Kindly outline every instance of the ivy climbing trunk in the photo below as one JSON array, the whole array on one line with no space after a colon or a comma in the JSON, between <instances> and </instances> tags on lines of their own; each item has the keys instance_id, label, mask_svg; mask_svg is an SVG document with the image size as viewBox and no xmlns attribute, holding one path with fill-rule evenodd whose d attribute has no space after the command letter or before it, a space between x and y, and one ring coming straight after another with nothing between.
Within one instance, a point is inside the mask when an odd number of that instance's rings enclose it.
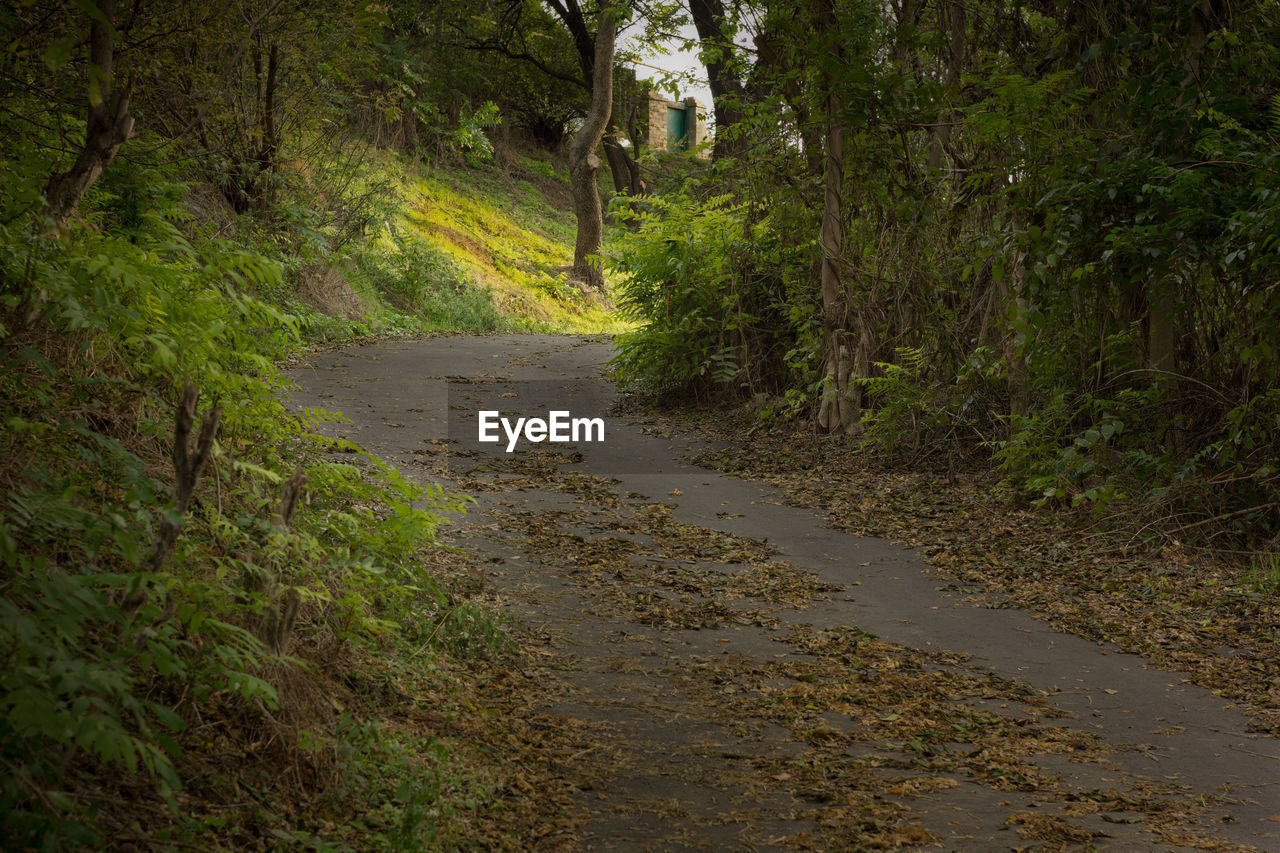
<instances>
[{"instance_id":1,"label":"ivy climbing trunk","mask_svg":"<svg viewBox=\"0 0 1280 853\"><path fill-rule=\"evenodd\" d=\"M591 104L582 126L575 135L570 148L570 171L577 226L573 271L573 276L591 289L602 291L604 287L603 272L589 259L600 251L603 235L602 208L596 184L596 174L601 164L597 151L609 122L612 110L612 76L616 31L615 11L609 0L601 2L592 70Z\"/></svg>"},{"instance_id":2,"label":"ivy climbing trunk","mask_svg":"<svg viewBox=\"0 0 1280 853\"><path fill-rule=\"evenodd\" d=\"M866 332L861 323L855 323L855 352L851 353L846 342L849 338L847 298L841 276L845 240L843 220L843 167L845 131L837 88L830 72L823 70L827 114L824 179L824 202L820 241L822 255L820 276L823 308L823 327L824 381L818 416L819 427L831 433L853 433L859 424L861 409L861 387L853 380L866 372L861 363L866 357ZM830 0L818 2L818 25L830 31L834 28L835 12Z\"/></svg>"}]
</instances>

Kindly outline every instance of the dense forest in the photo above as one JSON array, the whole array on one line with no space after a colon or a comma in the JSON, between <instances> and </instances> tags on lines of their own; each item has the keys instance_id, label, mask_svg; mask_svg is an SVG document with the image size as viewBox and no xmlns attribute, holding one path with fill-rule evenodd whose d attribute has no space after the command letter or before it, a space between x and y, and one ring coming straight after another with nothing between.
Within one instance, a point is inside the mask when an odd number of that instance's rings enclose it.
<instances>
[{"instance_id":1,"label":"dense forest","mask_svg":"<svg viewBox=\"0 0 1280 853\"><path fill-rule=\"evenodd\" d=\"M1267 4L966 4L769 5L758 18L750 52L729 40L745 23L714 7L712 41L720 61L715 170L659 203L661 212L619 249L618 265L628 276L624 303L647 325L623 347L627 374L662 387L688 386L782 398L781 411L815 416L820 429L863 432L873 445L914 455L992 453L1007 473L1046 499L1110 511L1133 500L1183 526L1209 525L1235 548L1261 547L1277 521L1275 338L1276 164L1276 10Z\"/></svg>"},{"instance_id":2,"label":"dense forest","mask_svg":"<svg viewBox=\"0 0 1280 853\"><path fill-rule=\"evenodd\" d=\"M317 347L442 332L617 332L613 377L649 404L732 408L761 430L780 429L901 469L985 471L1003 501L1099 530L1119 530L1139 548L1188 547L1227 561L1272 600L1280 589L1280 14L1276 2L963 0L501 0L174 2L170 0L22 0L0 9L5 45L0 83L0 555L1 559L0 837L5 848L482 849L490 813L508 783L481 714L464 747L392 717L388 697L430 693L449 720L475 711L464 671L516 653L507 625L464 598L468 578L437 538L442 516L469 505L462 489L414 481L354 444L323 436L336 414L283 406L288 360ZM641 108L651 87L678 92L680 79L637 80L644 55L689 43L712 91L701 151L655 151Z\"/></svg>"}]
</instances>

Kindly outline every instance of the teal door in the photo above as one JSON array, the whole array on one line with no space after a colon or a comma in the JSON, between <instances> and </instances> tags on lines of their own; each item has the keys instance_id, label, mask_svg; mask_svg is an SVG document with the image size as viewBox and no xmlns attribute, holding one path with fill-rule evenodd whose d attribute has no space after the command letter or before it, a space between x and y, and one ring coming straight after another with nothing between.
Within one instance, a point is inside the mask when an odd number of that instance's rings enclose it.
<instances>
[{"instance_id":1,"label":"teal door","mask_svg":"<svg viewBox=\"0 0 1280 853\"><path fill-rule=\"evenodd\" d=\"M687 116L686 108L667 106L667 146L669 151L683 151L688 149Z\"/></svg>"}]
</instances>

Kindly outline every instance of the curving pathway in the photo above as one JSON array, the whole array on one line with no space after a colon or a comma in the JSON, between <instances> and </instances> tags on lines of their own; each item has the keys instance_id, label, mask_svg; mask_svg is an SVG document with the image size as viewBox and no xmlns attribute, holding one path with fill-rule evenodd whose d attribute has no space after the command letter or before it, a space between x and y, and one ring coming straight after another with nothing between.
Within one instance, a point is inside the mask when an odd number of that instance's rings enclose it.
<instances>
[{"instance_id":1,"label":"curving pathway","mask_svg":"<svg viewBox=\"0 0 1280 853\"><path fill-rule=\"evenodd\" d=\"M448 535L475 555L489 587L555 661L558 686L537 703L545 718L591 729L595 746L579 757L581 827L574 838L543 839L540 848L601 850L772 849L1086 850L1280 849L1280 743L1247 733L1246 717L1229 702L1117 649L1058 632L1020 610L981 608L903 547L830 530L813 512L785 506L772 490L686 464L693 442L658 435L642 417L609 415L615 392L601 372L611 353L608 342L584 336L438 337L316 354L292 371L295 405L342 411L351 421L329 429L427 482L447 476L478 497L478 505ZM605 420L605 441L567 448L528 444L514 454L474 439L481 410L543 417L552 409Z\"/></svg>"}]
</instances>

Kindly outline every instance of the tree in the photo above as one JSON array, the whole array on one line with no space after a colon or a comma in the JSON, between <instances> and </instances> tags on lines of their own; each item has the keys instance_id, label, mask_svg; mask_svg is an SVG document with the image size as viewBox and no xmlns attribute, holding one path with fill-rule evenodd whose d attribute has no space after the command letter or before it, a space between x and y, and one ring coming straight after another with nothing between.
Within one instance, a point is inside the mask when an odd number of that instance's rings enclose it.
<instances>
[{"instance_id":1,"label":"tree","mask_svg":"<svg viewBox=\"0 0 1280 853\"><path fill-rule=\"evenodd\" d=\"M742 117L743 86L735 68L736 61L734 41L725 34L729 24L722 0L688 0L688 5L701 45L700 55L708 76L708 85L712 94L716 131L713 146L713 160L741 154L743 147L737 127Z\"/></svg>"},{"instance_id":2,"label":"tree","mask_svg":"<svg viewBox=\"0 0 1280 853\"><path fill-rule=\"evenodd\" d=\"M209 177L237 213L269 209L284 178L283 162L300 156L303 147L331 147L346 115L337 104L356 102L351 93L360 91L358 74L369 69L376 54L370 43L372 24L353 14L354 3L318 3L314 0L276 0L272 3L223 6L179 3L166 17L178 31L151 49L161 67L144 100L147 121L168 139L173 139L202 161Z\"/></svg>"},{"instance_id":3,"label":"tree","mask_svg":"<svg viewBox=\"0 0 1280 853\"><path fill-rule=\"evenodd\" d=\"M813 401L822 428L845 433L858 420L882 450L906 445L921 453L995 446L1006 474L1038 496L1099 507L1124 495L1144 495L1191 528L1217 519L1274 518L1280 498L1280 444L1272 427L1280 415L1280 294L1275 274L1280 247L1280 94L1280 21L1270 4L1247 2L973 4L946 0L770 0L755 17L755 60L740 77L745 95L739 127L753 153L701 185L704 194L724 193L781 231L777 254L761 250L759 238L732 250L736 265L704 263L731 275L735 289L716 304L689 297L689 290L715 288L715 281L632 265L663 283L650 352L675 353L672 371L652 371L658 382L706 391L710 376L722 393L760 393L741 377L789 377L785 399ZM736 3L689 0L709 68L725 56ZM725 251L697 224L684 228L701 242L679 246L691 258ZM670 330L695 321L714 348L687 344ZM708 206L699 215L709 221L721 213Z\"/></svg>"},{"instance_id":4,"label":"tree","mask_svg":"<svg viewBox=\"0 0 1280 853\"><path fill-rule=\"evenodd\" d=\"M634 191L643 187L638 166L612 132L606 138L612 113L615 46L620 6L610 0L602 0L597 10L597 31L591 32L588 11L576 0L548 0L548 5L567 33L578 69L577 76L563 67L562 56L530 44L527 22L543 14L541 7L526 0L506 0L495 8L493 26L480 35L460 25L456 27L460 43L469 49L487 51L532 65L550 78L577 83L591 94L590 107L570 146L570 169L578 228L572 274L592 289L603 289L603 274L586 260L598 252L602 242L603 214L594 177L601 164L595 150L604 142L616 186Z\"/></svg>"},{"instance_id":5,"label":"tree","mask_svg":"<svg viewBox=\"0 0 1280 853\"><path fill-rule=\"evenodd\" d=\"M637 81L634 70L623 67L614 67L614 102L610 126L604 137L603 146L610 168L616 191L634 196L646 195L647 187L638 160L641 155L643 140L639 129L638 114L642 102L647 104L649 91L647 82ZM625 134L631 146L630 151L622 142L623 129L619 127L624 111L626 115Z\"/></svg>"},{"instance_id":6,"label":"tree","mask_svg":"<svg viewBox=\"0 0 1280 853\"><path fill-rule=\"evenodd\" d=\"M471 0L461 0L453 5L443 4L438 13L446 20L445 33L434 34L414 45L418 54L431 54L434 67L428 76L436 87L443 82L453 93L494 101L515 124L525 129L537 144L549 150L558 151L571 135L571 128L589 109L591 77L583 71L579 47L558 16L542 3L531 0L502 0L487 7L486 14L475 14ZM471 63L458 55L459 48L475 57Z\"/></svg>"},{"instance_id":7,"label":"tree","mask_svg":"<svg viewBox=\"0 0 1280 853\"><path fill-rule=\"evenodd\" d=\"M87 72L88 104L84 142L72 166L66 171L52 175L45 188L45 213L58 231L65 231L69 220L86 192L98 179L133 132L134 119L129 110L133 80L132 76L121 86L115 78L115 0L99 0L97 9L89 15L89 62Z\"/></svg>"},{"instance_id":8,"label":"tree","mask_svg":"<svg viewBox=\"0 0 1280 853\"><path fill-rule=\"evenodd\" d=\"M844 262L844 214L843 210L844 140L845 133L838 90L831 72L825 68L821 76L821 87L825 89L827 122L824 179L824 201L819 244L822 252L820 273L823 319L823 388L818 415L819 426L830 432L852 433L857 427L860 415L861 391L854 380L865 375L865 369L855 373L854 360L865 361L861 338L854 343L856 354L849 351L845 326L848 313L845 290L841 278L841 267ZM831 0L818 0L816 22L821 29L835 26L835 11Z\"/></svg>"},{"instance_id":9,"label":"tree","mask_svg":"<svg viewBox=\"0 0 1280 853\"><path fill-rule=\"evenodd\" d=\"M617 24L615 8L610 0L602 0L594 42L591 107L570 146L570 172L577 224L573 270L575 277L599 292L604 288L603 274L599 266L591 262L590 257L598 253L603 240L603 215L595 177L600 164L596 151L608 125L612 109L612 74ZM576 1L568 0L573 8L577 9Z\"/></svg>"}]
</instances>

